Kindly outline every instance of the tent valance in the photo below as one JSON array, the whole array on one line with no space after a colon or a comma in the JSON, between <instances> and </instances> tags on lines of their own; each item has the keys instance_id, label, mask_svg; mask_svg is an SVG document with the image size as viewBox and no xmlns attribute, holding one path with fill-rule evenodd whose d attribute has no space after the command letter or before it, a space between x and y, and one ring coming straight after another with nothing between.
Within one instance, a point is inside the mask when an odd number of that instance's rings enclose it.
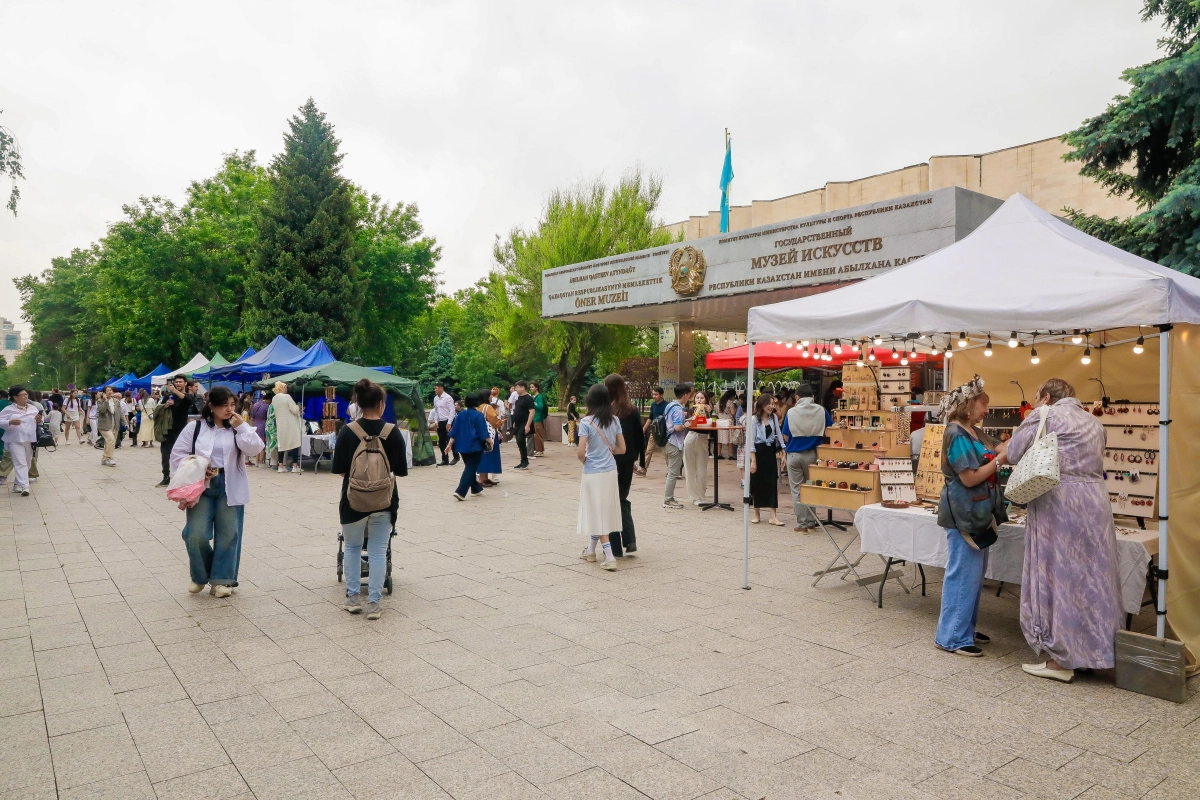
<instances>
[{"instance_id":1,"label":"tent valance","mask_svg":"<svg viewBox=\"0 0 1200 800\"><path fill-rule=\"evenodd\" d=\"M822 362L812 356L817 350L813 347L808 358L803 358L803 348L772 342L757 344L755 348L755 368L762 370L774 370L798 368L834 368L857 360L858 354L852 351L849 345L844 346L841 354L831 353L832 361ZM712 352L705 356L707 370L727 370L746 371L748 363L749 344ZM915 358L908 356L908 363L922 363L926 361L942 362L942 357L919 352ZM894 360L890 358L891 345L875 348L877 358L884 359L883 365L892 366Z\"/></svg>"}]
</instances>

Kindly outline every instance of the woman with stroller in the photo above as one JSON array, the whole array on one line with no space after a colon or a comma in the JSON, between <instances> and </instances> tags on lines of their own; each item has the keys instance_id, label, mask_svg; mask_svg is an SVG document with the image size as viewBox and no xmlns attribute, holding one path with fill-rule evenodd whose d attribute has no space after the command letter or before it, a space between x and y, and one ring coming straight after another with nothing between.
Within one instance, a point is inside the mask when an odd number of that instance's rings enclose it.
<instances>
[{"instance_id":1,"label":"woman with stroller","mask_svg":"<svg viewBox=\"0 0 1200 800\"><path fill-rule=\"evenodd\" d=\"M187 519L182 535L188 553L191 578L189 593L199 593L208 584L212 595L217 598L230 596L238 579L244 511L251 492L243 458L259 453L263 446L253 429L236 412L236 399L229 389L218 385L210 391L199 419L188 423L181 431L170 453L170 466L173 474L187 456L194 454L208 459L206 488L187 511Z\"/></svg>"},{"instance_id":2,"label":"woman with stroller","mask_svg":"<svg viewBox=\"0 0 1200 800\"><path fill-rule=\"evenodd\" d=\"M363 611L361 591L361 555L365 540L368 552L369 573L366 610L369 621L379 619L382 612L380 605L386 569L386 557L390 533L396 522L398 510L398 492L393 478L389 500L378 507L364 509L359 489L351 490L351 473L367 470L370 460L379 458L373 448L375 440L379 440L391 476L407 476L405 442L398 428L382 419L385 405L385 390L365 377L355 385L354 392L361 416L341 429L336 441L332 465L333 473L343 475L339 511L344 547L346 598L343 608L352 614Z\"/></svg>"}]
</instances>

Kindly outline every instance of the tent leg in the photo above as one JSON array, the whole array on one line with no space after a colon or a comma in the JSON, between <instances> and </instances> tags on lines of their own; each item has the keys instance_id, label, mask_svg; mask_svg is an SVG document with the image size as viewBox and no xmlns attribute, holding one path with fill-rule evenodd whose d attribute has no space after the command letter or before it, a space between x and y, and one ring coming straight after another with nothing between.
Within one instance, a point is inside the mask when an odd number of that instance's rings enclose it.
<instances>
[{"instance_id":1,"label":"tent leg","mask_svg":"<svg viewBox=\"0 0 1200 800\"><path fill-rule=\"evenodd\" d=\"M1160 391L1160 427L1159 480L1159 545L1157 574L1158 584L1156 609L1157 619L1157 636L1165 639L1166 627L1166 585L1168 574L1169 465L1171 365L1170 360L1170 325L1161 325L1159 343L1160 358L1159 373Z\"/></svg>"},{"instance_id":2,"label":"tent leg","mask_svg":"<svg viewBox=\"0 0 1200 800\"><path fill-rule=\"evenodd\" d=\"M751 499L749 493L751 456L754 451L754 437L753 428L755 417L753 410L754 406L754 342L750 341L748 349L747 384L745 410L746 427L744 449L743 498L744 513L743 526L743 589L750 590L748 577L748 549Z\"/></svg>"}]
</instances>

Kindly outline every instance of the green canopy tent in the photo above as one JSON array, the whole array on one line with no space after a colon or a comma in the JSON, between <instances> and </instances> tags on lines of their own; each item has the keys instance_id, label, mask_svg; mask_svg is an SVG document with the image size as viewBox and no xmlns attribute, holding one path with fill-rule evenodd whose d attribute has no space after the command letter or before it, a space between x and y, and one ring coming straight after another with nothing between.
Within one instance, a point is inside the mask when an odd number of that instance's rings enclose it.
<instances>
[{"instance_id":1,"label":"green canopy tent","mask_svg":"<svg viewBox=\"0 0 1200 800\"><path fill-rule=\"evenodd\" d=\"M359 380L365 377L379 385L392 397L394 410L397 420L407 420L413 439L413 464L426 467L435 463L433 446L425 420L426 416L421 400L417 381L396 376L373 369L338 361L332 362L269 378L252 384L254 389L271 389L277 381L288 384L293 390L299 389L302 395L307 392L318 392L329 386L335 387L339 393L348 394Z\"/></svg>"}]
</instances>

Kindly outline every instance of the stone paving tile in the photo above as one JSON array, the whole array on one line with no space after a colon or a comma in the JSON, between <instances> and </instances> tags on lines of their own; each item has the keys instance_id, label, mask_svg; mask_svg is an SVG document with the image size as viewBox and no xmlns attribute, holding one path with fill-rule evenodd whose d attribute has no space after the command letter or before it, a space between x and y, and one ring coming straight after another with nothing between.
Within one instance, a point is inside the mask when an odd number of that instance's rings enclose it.
<instances>
[{"instance_id":1,"label":"stone paving tile","mask_svg":"<svg viewBox=\"0 0 1200 800\"><path fill-rule=\"evenodd\" d=\"M334 571L337 479L329 474L290 476L252 469L240 587L228 600L186 593L186 559L178 538L183 516L156 490L158 453L123 450L117 469L100 471L88 447L43 454L43 476L30 499L0 493L0 764L0 797L241 798L487 798L699 798L903 798L1192 798L1200 796L1200 697L1179 706L1115 689L1105 676L1083 676L1067 687L1029 679L1018 665L1031 657L1020 634L1015 593L984 593L980 623L994 637L983 660L954 659L929 645L938 612L940 570L928 569L929 597L891 592L882 611L852 584L802 579L830 559L828 541L775 529L752 531L750 593L740 590L740 519L661 510L661 463L630 492L644 548L609 574L576 559L577 461L552 447L527 473L502 473L502 488L463 505L440 500L456 474L419 468L401 482L402 512L393 546L395 591L376 623L343 613ZM721 491L736 497L738 476L725 472Z\"/></svg>"}]
</instances>

